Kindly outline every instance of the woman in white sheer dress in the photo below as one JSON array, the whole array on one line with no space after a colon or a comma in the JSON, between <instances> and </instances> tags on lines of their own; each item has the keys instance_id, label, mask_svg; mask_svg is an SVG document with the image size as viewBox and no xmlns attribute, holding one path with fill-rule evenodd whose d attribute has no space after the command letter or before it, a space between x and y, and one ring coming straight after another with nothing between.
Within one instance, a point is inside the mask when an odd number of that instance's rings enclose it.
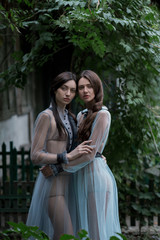
<instances>
[{"instance_id":1,"label":"woman in white sheer dress","mask_svg":"<svg viewBox=\"0 0 160 240\"><path fill-rule=\"evenodd\" d=\"M76 123L73 116L67 108L74 97L76 93L76 76L70 72L65 72L60 74L55 78L51 87L50 96L51 94L51 106L39 114L36 120L35 125L31 149L31 158L34 164L51 166L53 175L47 178L40 172L37 178L35 185L27 220L27 225L32 226L37 226L48 235L50 239L59 240L60 236L65 233L68 234L74 234L74 232L69 206L71 202L69 199L70 198L69 189L72 174L68 172L63 171L61 164L65 164L66 165L78 157L91 152L93 147L87 146L92 141L85 141L76 148L77 142L77 130ZM70 151L69 160L67 155Z\"/></svg>"}]
</instances>

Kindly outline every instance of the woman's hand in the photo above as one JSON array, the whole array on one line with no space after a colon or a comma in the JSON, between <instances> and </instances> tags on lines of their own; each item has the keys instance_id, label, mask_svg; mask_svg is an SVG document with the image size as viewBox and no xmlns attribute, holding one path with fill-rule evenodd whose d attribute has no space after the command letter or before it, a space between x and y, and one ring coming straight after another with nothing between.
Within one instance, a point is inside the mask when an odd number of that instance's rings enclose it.
<instances>
[{"instance_id":1,"label":"woman's hand","mask_svg":"<svg viewBox=\"0 0 160 240\"><path fill-rule=\"evenodd\" d=\"M53 176L53 172L52 168L48 165L46 165L44 166L39 169L46 178L52 176Z\"/></svg>"},{"instance_id":2,"label":"woman's hand","mask_svg":"<svg viewBox=\"0 0 160 240\"><path fill-rule=\"evenodd\" d=\"M69 161L71 161L85 154L87 154L92 153L94 146L90 146L90 145L92 141L93 140L88 140L81 143L81 144L77 146L74 150L69 153L67 153L66 157L67 157Z\"/></svg>"},{"instance_id":3,"label":"woman's hand","mask_svg":"<svg viewBox=\"0 0 160 240\"><path fill-rule=\"evenodd\" d=\"M102 154L102 158L107 165L107 161L105 156L103 155Z\"/></svg>"}]
</instances>

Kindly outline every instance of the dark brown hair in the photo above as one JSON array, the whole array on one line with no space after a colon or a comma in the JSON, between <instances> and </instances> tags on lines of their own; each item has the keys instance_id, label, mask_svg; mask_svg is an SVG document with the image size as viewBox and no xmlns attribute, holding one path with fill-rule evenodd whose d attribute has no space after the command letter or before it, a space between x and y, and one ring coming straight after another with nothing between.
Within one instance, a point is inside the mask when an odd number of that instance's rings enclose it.
<instances>
[{"instance_id":1,"label":"dark brown hair","mask_svg":"<svg viewBox=\"0 0 160 240\"><path fill-rule=\"evenodd\" d=\"M74 80L76 84L76 75L71 72L64 72L60 74L53 80L53 81L51 85L50 92L52 108L53 113L56 123L59 134L61 137L62 131L63 129L64 131L64 127L62 122L59 116L57 109L57 104L55 98L55 91L59 88L65 83L71 80ZM70 112L70 104L69 104L65 107L68 109L69 113L74 119L76 122L76 119L74 115Z\"/></svg>"},{"instance_id":2,"label":"dark brown hair","mask_svg":"<svg viewBox=\"0 0 160 240\"><path fill-rule=\"evenodd\" d=\"M91 130L92 124L96 116L98 111L102 108L103 102L103 88L101 80L98 75L94 72L90 70L84 70L80 75L79 81L82 77L87 79L90 83L93 88L95 96L95 98L89 103L88 114L86 118L82 121L79 127L78 133L78 137L80 141L83 141L88 139L91 133Z\"/></svg>"}]
</instances>

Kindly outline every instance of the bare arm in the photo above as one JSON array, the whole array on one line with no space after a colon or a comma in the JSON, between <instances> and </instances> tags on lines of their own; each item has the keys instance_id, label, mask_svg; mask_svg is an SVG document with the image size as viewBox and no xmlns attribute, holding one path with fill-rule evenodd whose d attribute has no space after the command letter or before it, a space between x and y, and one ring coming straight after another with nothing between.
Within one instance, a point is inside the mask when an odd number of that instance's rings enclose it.
<instances>
[{"instance_id":1,"label":"bare arm","mask_svg":"<svg viewBox=\"0 0 160 240\"><path fill-rule=\"evenodd\" d=\"M31 158L33 163L36 164L53 164L57 162L57 154L51 153L46 152L45 148L46 140L48 135L51 122L50 115L44 112L43 112L41 113L40 113L36 121L35 125L34 134L32 142L31 151Z\"/></svg>"}]
</instances>

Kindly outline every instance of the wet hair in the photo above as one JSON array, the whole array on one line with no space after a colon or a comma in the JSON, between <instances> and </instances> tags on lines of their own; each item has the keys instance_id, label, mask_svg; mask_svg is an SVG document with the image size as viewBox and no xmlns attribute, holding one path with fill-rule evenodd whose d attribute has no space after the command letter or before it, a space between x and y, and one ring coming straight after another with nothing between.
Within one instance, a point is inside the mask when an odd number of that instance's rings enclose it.
<instances>
[{"instance_id":1,"label":"wet hair","mask_svg":"<svg viewBox=\"0 0 160 240\"><path fill-rule=\"evenodd\" d=\"M50 89L50 93L52 109L53 113L56 123L58 131L60 136L62 135L64 129L65 129L63 124L58 113L56 100L55 95L55 91L62 86L62 85L71 80L74 80L76 84L76 75L71 72L63 72L56 77L55 77L51 85ZM76 120L75 116L71 113L70 108L70 104L69 104L65 107L68 109L69 113L73 118L76 122Z\"/></svg>"},{"instance_id":2,"label":"wet hair","mask_svg":"<svg viewBox=\"0 0 160 240\"><path fill-rule=\"evenodd\" d=\"M87 79L90 83L94 91L95 97L89 104L88 113L87 117L83 120L79 127L78 133L78 137L80 141L84 141L89 139L91 132L91 130L92 124L96 116L98 111L102 108L103 102L103 89L102 82L98 75L94 72L90 70L84 70L80 75L80 77L78 81L79 83L79 81L82 77Z\"/></svg>"}]
</instances>

